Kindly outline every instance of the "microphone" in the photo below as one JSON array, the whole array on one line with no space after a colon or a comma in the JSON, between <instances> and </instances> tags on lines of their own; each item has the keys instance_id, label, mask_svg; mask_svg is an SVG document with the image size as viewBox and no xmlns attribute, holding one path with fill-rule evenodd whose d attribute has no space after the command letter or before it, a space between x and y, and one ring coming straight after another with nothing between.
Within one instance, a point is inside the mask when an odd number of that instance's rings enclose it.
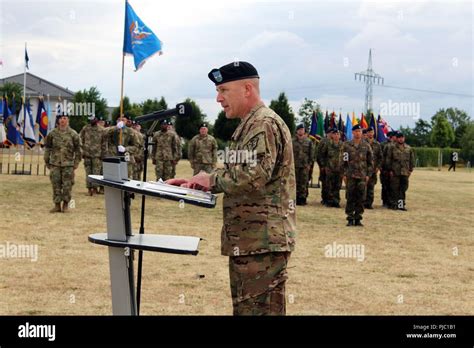
<instances>
[{"instance_id":1,"label":"microphone","mask_svg":"<svg viewBox=\"0 0 474 348\"><path fill-rule=\"evenodd\" d=\"M135 119L136 122L141 123L146 122L152 120L163 120L175 115L181 117L190 117L192 113L192 107L191 103L186 102L180 103L175 106L177 107L173 109L156 111L148 114L137 117Z\"/></svg>"}]
</instances>

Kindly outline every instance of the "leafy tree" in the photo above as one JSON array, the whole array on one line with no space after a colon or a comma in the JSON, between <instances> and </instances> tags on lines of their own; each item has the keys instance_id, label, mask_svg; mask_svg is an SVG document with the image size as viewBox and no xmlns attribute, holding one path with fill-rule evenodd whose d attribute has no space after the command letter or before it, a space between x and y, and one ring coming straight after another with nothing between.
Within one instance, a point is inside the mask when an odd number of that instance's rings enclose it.
<instances>
[{"instance_id":1,"label":"leafy tree","mask_svg":"<svg viewBox=\"0 0 474 348\"><path fill-rule=\"evenodd\" d=\"M168 105L166 102L164 97L160 97L162 98L159 100L155 99L157 98L152 99L148 99L141 103L141 109L143 115L148 114L157 111L163 110L167 110L168 109ZM147 121L141 126L145 129L149 129L154 121Z\"/></svg>"},{"instance_id":2,"label":"leafy tree","mask_svg":"<svg viewBox=\"0 0 474 348\"><path fill-rule=\"evenodd\" d=\"M214 135L215 137L224 141L229 141L236 128L237 128L240 122L240 118L229 119L225 116L225 112L223 110L219 113L214 125Z\"/></svg>"},{"instance_id":3,"label":"leafy tree","mask_svg":"<svg viewBox=\"0 0 474 348\"><path fill-rule=\"evenodd\" d=\"M199 131L199 126L205 121L206 115L202 113L201 109L196 102L189 98L184 101L190 103L192 107L192 115L188 118L176 118L175 125L176 132L182 137L189 140L196 135Z\"/></svg>"},{"instance_id":4,"label":"leafy tree","mask_svg":"<svg viewBox=\"0 0 474 348\"><path fill-rule=\"evenodd\" d=\"M74 114L70 115L70 121L69 123L71 127L78 132L82 129L82 127L88 123L88 119L91 115L83 114L86 113L93 112L96 117L107 117L107 103L106 99L102 98L100 91L96 87L92 87L88 90L84 89L84 90L78 92L74 95L73 102L76 108L77 108L79 104L86 103L90 105L93 104L93 111L88 107L82 108L81 114L77 115Z\"/></svg>"},{"instance_id":5,"label":"leafy tree","mask_svg":"<svg viewBox=\"0 0 474 348\"><path fill-rule=\"evenodd\" d=\"M140 104L132 103L131 103L129 98L126 95L123 99L123 111L126 116L128 116L129 119L133 119L138 116L142 115L142 108ZM114 122L115 122L119 115L120 111L120 105L113 110L112 114L112 118Z\"/></svg>"},{"instance_id":6,"label":"leafy tree","mask_svg":"<svg viewBox=\"0 0 474 348\"><path fill-rule=\"evenodd\" d=\"M7 82L2 86L0 86L0 97L6 96L8 99L8 103L11 107L13 100L13 94L15 99L16 107L15 113L17 114L18 113L21 106L21 99L23 95L23 88L20 84ZM10 111L14 112L14 109Z\"/></svg>"},{"instance_id":7,"label":"leafy tree","mask_svg":"<svg viewBox=\"0 0 474 348\"><path fill-rule=\"evenodd\" d=\"M456 148L460 147L460 142L466 129L466 128L470 121L470 117L465 111L454 108L448 108L446 109L440 109L432 118L433 121L437 116L442 116L446 117L451 126L454 131L455 138L454 143L451 145Z\"/></svg>"},{"instance_id":8,"label":"leafy tree","mask_svg":"<svg viewBox=\"0 0 474 348\"><path fill-rule=\"evenodd\" d=\"M273 110L284 120L287 125L289 129L291 134L294 134L295 130L295 117L291 107L289 104L288 99L284 92L283 92L278 96L277 100L272 100L269 107Z\"/></svg>"},{"instance_id":9,"label":"leafy tree","mask_svg":"<svg viewBox=\"0 0 474 348\"><path fill-rule=\"evenodd\" d=\"M319 112L321 111L320 106L318 103L310 99L305 98L303 102L300 107L298 114L301 117L300 122L304 123L306 129L309 130L311 125L312 117L313 113L315 112Z\"/></svg>"},{"instance_id":10,"label":"leafy tree","mask_svg":"<svg viewBox=\"0 0 474 348\"><path fill-rule=\"evenodd\" d=\"M431 137L431 142L433 146L442 147L440 148L449 147L453 143L455 138L453 130L446 117L442 115L438 115L437 117L434 117L433 122Z\"/></svg>"},{"instance_id":11,"label":"leafy tree","mask_svg":"<svg viewBox=\"0 0 474 348\"><path fill-rule=\"evenodd\" d=\"M471 122L468 122L462 138L460 142L461 152L461 156L466 162L470 161L472 167L474 164L474 122L470 121Z\"/></svg>"}]
</instances>

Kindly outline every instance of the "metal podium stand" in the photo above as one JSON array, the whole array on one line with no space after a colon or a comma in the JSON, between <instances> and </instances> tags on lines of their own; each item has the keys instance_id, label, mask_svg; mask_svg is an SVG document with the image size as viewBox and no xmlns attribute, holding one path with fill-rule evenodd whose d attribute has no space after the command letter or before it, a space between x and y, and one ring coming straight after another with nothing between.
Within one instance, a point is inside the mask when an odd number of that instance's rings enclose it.
<instances>
[{"instance_id":1,"label":"metal podium stand","mask_svg":"<svg viewBox=\"0 0 474 348\"><path fill-rule=\"evenodd\" d=\"M107 233L97 233L89 235L88 240L93 243L108 246L112 297L112 307L114 315L138 315L134 283L133 250L141 250L168 253L197 255L200 238L187 236L159 235L145 234L133 235L131 227L130 203L133 195L137 194L168 199L208 208L215 208L216 196L209 193L204 193L200 191L177 188L175 190L169 185L161 185L128 179L126 163L120 157L103 159L104 175L88 175L88 181L105 187L105 199L107 227ZM166 186L170 186L168 191Z\"/></svg>"}]
</instances>

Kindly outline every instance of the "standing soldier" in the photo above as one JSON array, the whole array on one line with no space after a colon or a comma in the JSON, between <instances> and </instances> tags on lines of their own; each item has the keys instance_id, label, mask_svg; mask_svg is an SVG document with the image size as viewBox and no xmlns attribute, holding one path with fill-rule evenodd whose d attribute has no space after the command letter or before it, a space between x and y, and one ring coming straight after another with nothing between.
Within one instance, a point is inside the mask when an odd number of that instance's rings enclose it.
<instances>
[{"instance_id":1,"label":"standing soldier","mask_svg":"<svg viewBox=\"0 0 474 348\"><path fill-rule=\"evenodd\" d=\"M326 153L324 157L325 161L323 164L327 178L328 188L328 206L339 208L340 206L340 191L342 183L342 176L341 157L342 143L340 140L340 134L338 128L332 128L329 132L331 139L325 148Z\"/></svg>"},{"instance_id":2,"label":"standing soldier","mask_svg":"<svg viewBox=\"0 0 474 348\"><path fill-rule=\"evenodd\" d=\"M49 211L52 213L68 211L68 205L71 199L71 193L74 182L74 170L77 169L81 160L81 147L79 135L74 130L69 127L69 120L67 114L62 114L58 120L58 126L49 133L46 138L45 145L46 149L44 155L45 164L50 171L50 178L53 189L53 199L55 207ZM63 203L61 211L61 201Z\"/></svg>"},{"instance_id":3,"label":"standing soldier","mask_svg":"<svg viewBox=\"0 0 474 348\"><path fill-rule=\"evenodd\" d=\"M164 120L161 123L161 130L154 133L153 140L152 161L155 166L155 170L157 181L160 179L165 180L172 178L173 172L173 167L181 158L181 146L177 142L177 140L173 132L168 132L168 121Z\"/></svg>"},{"instance_id":4,"label":"standing soldier","mask_svg":"<svg viewBox=\"0 0 474 348\"><path fill-rule=\"evenodd\" d=\"M181 139L180 137L175 130L171 121L169 122L168 123L168 131L173 133L175 137L179 153L179 159L183 158L182 157L182 152ZM172 174L171 174L173 178L177 175L176 174L177 161L176 164L173 164L172 169Z\"/></svg>"},{"instance_id":5,"label":"standing soldier","mask_svg":"<svg viewBox=\"0 0 474 348\"><path fill-rule=\"evenodd\" d=\"M127 161L128 173L129 178L133 177L133 166L135 162L134 157L138 151L138 140L134 130L126 126L128 120L126 116L118 117L116 126L106 128L102 140L102 152L104 157L115 156L124 156L126 161Z\"/></svg>"},{"instance_id":6,"label":"standing soldier","mask_svg":"<svg viewBox=\"0 0 474 348\"><path fill-rule=\"evenodd\" d=\"M414 150L409 145L405 144L405 140L404 135L400 132L396 132L396 143L388 149L387 160L387 165L390 177L391 197L390 208L396 210L401 210L406 211L406 194L409 184L409 178L415 166L415 157Z\"/></svg>"},{"instance_id":7,"label":"standing soldier","mask_svg":"<svg viewBox=\"0 0 474 348\"><path fill-rule=\"evenodd\" d=\"M217 100L224 109L227 119L241 118L241 122L232 136L230 148L236 151L249 151L257 154L255 165L233 161L225 164L225 169L218 169L211 174L201 172L189 180L180 179L170 180L169 184L180 185L193 188L209 189L215 193L224 192L223 209L224 218L221 236L221 254L229 257L230 285L234 315L285 315L286 311L285 287L288 278L287 266L291 253L294 249L296 227L294 202L295 198L295 169L290 131L283 120L272 110L264 105L260 97L258 72L251 64L244 62L234 62L217 69L213 69L208 76L216 84Z\"/></svg>"},{"instance_id":8,"label":"standing soldier","mask_svg":"<svg viewBox=\"0 0 474 348\"><path fill-rule=\"evenodd\" d=\"M141 133L141 125L135 121L132 121L132 127L131 127L136 133L137 140L138 144L138 150L134 157L135 159L134 169L133 174L133 179L136 180L141 180L143 171L144 169L144 151L145 135Z\"/></svg>"},{"instance_id":9,"label":"standing soldier","mask_svg":"<svg viewBox=\"0 0 474 348\"><path fill-rule=\"evenodd\" d=\"M367 186L366 199L363 206L367 209L373 209L374 193L374 189L377 182L377 173L380 171L383 159L382 154L381 144L374 139L374 129L370 126L366 133L367 135L366 141L370 144L372 150L374 163L373 172L368 181Z\"/></svg>"},{"instance_id":10,"label":"standing soldier","mask_svg":"<svg viewBox=\"0 0 474 348\"><path fill-rule=\"evenodd\" d=\"M208 134L208 128L206 123L203 123L200 127L199 131L200 133L192 138L188 145L188 158L191 164L193 171L193 175L198 174L201 170L207 173L211 173L214 169L216 165L217 161L217 143L214 137Z\"/></svg>"},{"instance_id":11,"label":"standing soldier","mask_svg":"<svg viewBox=\"0 0 474 348\"><path fill-rule=\"evenodd\" d=\"M93 197L94 191L97 195L99 192L99 185L91 183L87 179L87 175L100 175L102 172L102 137L104 130L98 124L98 118L93 118L88 125L85 125L81 130L79 134L81 141L82 157L84 161L84 165L86 174L86 185L89 195Z\"/></svg>"},{"instance_id":12,"label":"standing soldier","mask_svg":"<svg viewBox=\"0 0 474 348\"><path fill-rule=\"evenodd\" d=\"M365 195L366 185L373 170L373 155L370 146L367 142L362 140L362 131L360 125L354 125L352 129L353 140L344 143L341 156L344 177L343 177L346 187L346 192L347 200L345 212L346 212L348 221L347 226L363 226L361 222L364 209L363 203L365 199Z\"/></svg>"},{"instance_id":13,"label":"standing soldier","mask_svg":"<svg viewBox=\"0 0 474 348\"><path fill-rule=\"evenodd\" d=\"M380 176L382 191L381 195L382 199L383 206L388 208L390 204L390 179L388 165L387 156L389 147L392 146L396 138L395 136L396 132L394 131L389 131L387 134L387 140L381 144L382 158L383 159L382 164Z\"/></svg>"},{"instance_id":14,"label":"standing soldier","mask_svg":"<svg viewBox=\"0 0 474 348\"><path fill-rule=\"evenodd\" d=\"M327 133L326 136L322 138L320 142L319 142L316 160L318 164L320 171L319 179L321 182L321 203L326 206L329 205L329 186L327 180L327 175L325 171L324 163L326 163L327 147L330 139Z\"/></svg>"},{"instance_id":15,"label":"standing soldier","mask_svg":"<svg viewBox=\"0 0 474 348\"><path fill-rule=\"evenodd\" d=\"M310 165L313 159L313 142L309 139L305 133L305 129L303 123L297 126L296 136L293 139L293 149L295 166L296 186L296 205L306 205L307 203Z\"/></svg>"}]
</instances>

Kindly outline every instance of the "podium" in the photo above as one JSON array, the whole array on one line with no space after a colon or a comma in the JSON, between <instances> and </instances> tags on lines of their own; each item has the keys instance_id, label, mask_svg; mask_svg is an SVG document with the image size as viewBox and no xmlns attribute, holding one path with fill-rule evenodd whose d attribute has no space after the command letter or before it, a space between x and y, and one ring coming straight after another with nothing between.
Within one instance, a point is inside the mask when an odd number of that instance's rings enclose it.
<instances>
[{"instance_id":1,"label":"podium","mask_svg":"<svg viewBox=\"0 0 474 348\"><path fill-rule=\"evenodd\" d=\"M103 163L104 175L88 175L88 181L99 185L104 186L107 228L107 233L97 233L89 235L88 240L96 244L107 246L109 251L109 260L113 315L138 315L137 302L134 281L134 250L178 254L197 255L200 237L151 234L140 234L136 235L132 234L130 207L131 200L134 194L173 200L207 208L214 208L216 204L216 196L205 192L177 187L161 183L145 182L127 179L127 164L121 158L105 158Z\"/></svg>"}]
</instances>

